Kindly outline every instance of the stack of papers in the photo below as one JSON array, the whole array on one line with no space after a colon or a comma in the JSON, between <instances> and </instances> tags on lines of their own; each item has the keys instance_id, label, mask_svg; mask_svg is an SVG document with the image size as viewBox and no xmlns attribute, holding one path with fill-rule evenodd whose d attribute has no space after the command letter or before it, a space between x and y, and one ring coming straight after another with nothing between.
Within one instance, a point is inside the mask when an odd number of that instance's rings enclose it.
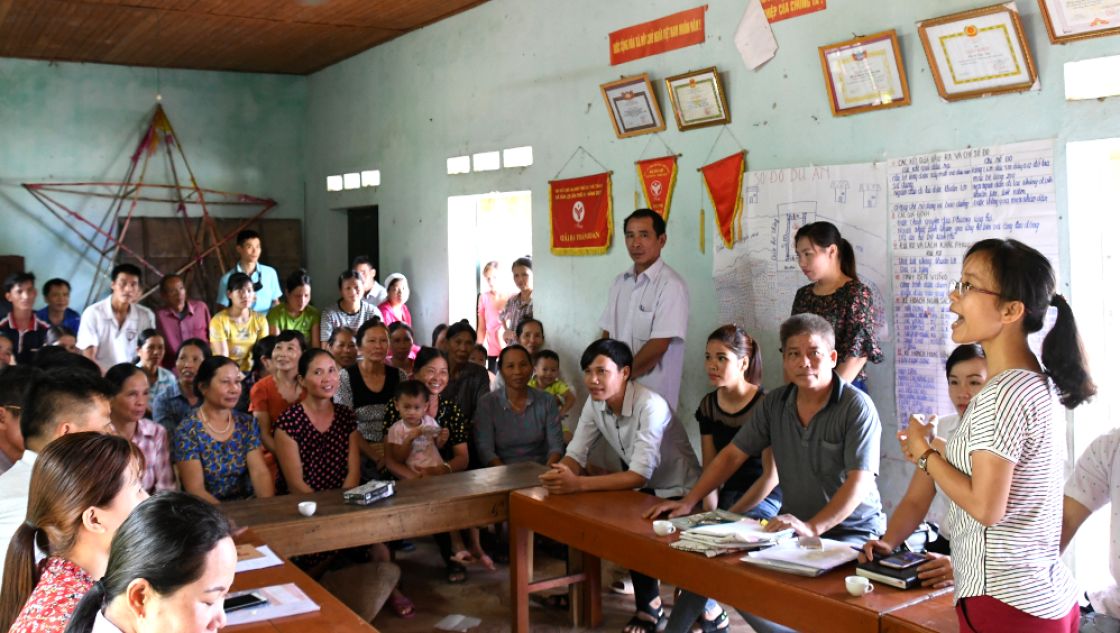
<instances>
[{"instance_id":1,"label":"stack of papers","mask_svg":"<svg viewBox=\"0 0 1120 633\"><path fill-rule=\"evenodd\" d=\"M804 576L818 576L830 570L853 561L858 557L858 553L850 544L823 537L821 549L805 549L795 540L791 540L769 549L750 553L740 559L748 563L768 568Z\"/></svg>"},{"instance_id":2,"label":"stack of papers","mask_svg":"<svg viewBox=\"0 0 1120 633\"><path fill-rule=\"evenodd\" d=\"M709 557L747 550L752 550L769 547L793 535L793 530L785 530L777 532L767 532L760 522L749 518L741 518L735 521L704 525L687 529L681 533L679 540L673 543L671 547L685 551L701 553Z\"/></svg>"},{"instance_id":3,"label":"stack of papers","mask_svg":"<svg viewBox=\"0 0 1120 633\"><path fill-rule=\"evenodd\" d=\"M312 600L294 583L254 589L229 595L231 597L247 593L255 593L263 598L268 602L257 607L238 610L226 614L228 626L257 622L317 611L321 608Z\"/></svg>"},{"instance_id":4,"label":"stack of papers","mask_svg":"<svg viewBox=\"0 0 1120 633\"><path fill-rule=\"evenodd\" d=\"M235 573L239 573L272 567L282 565L283 561L266 545L254 546L247 544L242 544L237 546L237 561Z\"/></svg>"}]
</instances>

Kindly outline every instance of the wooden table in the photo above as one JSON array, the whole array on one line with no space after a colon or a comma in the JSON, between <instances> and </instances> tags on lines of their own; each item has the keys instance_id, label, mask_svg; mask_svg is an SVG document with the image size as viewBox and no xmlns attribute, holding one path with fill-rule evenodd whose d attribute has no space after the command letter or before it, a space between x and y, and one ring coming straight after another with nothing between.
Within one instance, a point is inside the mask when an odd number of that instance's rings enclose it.
<instances>
[{"instance_id":1,"label":"wooden table","mask_svg":"<svg viewBox=\"0 0 1120 633\"><path fill-rule=\"evenodd\" d=\"M321 607L318 612L292 616L261 622L227 627L222 630L240 633L306 633L310 631L330 631L334 633L378 633L375 629L297 567L285 559L283 565L236 574L231 591L241 591L282 584L294 583ZM237 542L261 545L263 540L250 531L238 537Z\"/></svg>"},{"instance_id":2,"label":"wooden table","mask_svg":"<svg viewBox=\"0 0 1120 633\"><path fill-rule=\"evenodd\" d=\"M575 580L582 581L585 614L591 626L600 625L599 558L606 558L618 564L794 628L809 631L879 632L881 615L928 600L949 590L898 590L878 583L873 593L857 598L846 593L843 578L854 573L854 564L812 579L746 565L733 555L709 559L697 554L679 551L668 546L677 536L658 537L653 533L651 523L641 518L642 512L660 501L655 497L631 491L604 492L549 496L542 487L513 492L510 500L512 624L513 632L529 632L528 594ZM530 530L559 541L584 553L584 568L566 578L533 583L526 562Z\"/></svg>"},{"instance_id":3,"label":"wooden table","mask_svg":"<svg viewBox=\"0 0 1120 633\"><path fill-rule=\"evenodd\" d=\"M368 506L346 505L339 490L222 503L222 510L240 526L248 526L277 553L288 557L444 532L507 521L509 508L509 492L538 485L538 476L547 469L535 462L473 470L441 476L398 482L395 496ZM317 511L313 517L303 517L298 513L297 504L302 501L316 501Z\"/></svg>"},{"instance_id":4,"label":"wooden table","mask_svg":"<svg viewBox=\"0 0 1120 633\"><path fill-rule=\"evenodd\" d=\"M953 605L952 594L947 593L924 602L893 611L884 616L881 629L882 633L959 633L959 622Z\"/></svg>"}]
</instances>

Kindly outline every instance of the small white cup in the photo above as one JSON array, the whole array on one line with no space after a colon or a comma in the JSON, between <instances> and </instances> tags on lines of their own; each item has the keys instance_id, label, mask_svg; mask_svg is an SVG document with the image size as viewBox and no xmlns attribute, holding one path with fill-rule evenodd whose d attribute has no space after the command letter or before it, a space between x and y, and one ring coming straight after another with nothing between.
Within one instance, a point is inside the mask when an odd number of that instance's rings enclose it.
<instances>
[{"instance_id":1,"label":"small white cup","mask_svg":"<svg viewBox=\"0 0 1120 633\"><path fill-rule=\"evenodd\" d=\"M317 509L317 503L313 501L305 501L298 503L298 510L301 515L308 517L314 515Z\"/></svg>"},{"instance_id":2,"label":"small white cup","mask_svg":"<svg viewBox=\"0 0 1120 633\"><path fill-rule=\"evenodd\" d=\"M652 525L655 533L660 536L666 536L675 533L677 530L676 526L671 522L666 520L655 520Z\"/></svg>"},{"instance_id":3,"label":"small white cup","mask_svg":"<svg viewBox=\"0 0 1120 633\"><path fill-rule=\"evenodd\" d=\"M871 592L874 590L874 586L868 578L855 575L845 577L845 586L848 593L855 597L859 597Z\"/></svg>"}]
</instances>

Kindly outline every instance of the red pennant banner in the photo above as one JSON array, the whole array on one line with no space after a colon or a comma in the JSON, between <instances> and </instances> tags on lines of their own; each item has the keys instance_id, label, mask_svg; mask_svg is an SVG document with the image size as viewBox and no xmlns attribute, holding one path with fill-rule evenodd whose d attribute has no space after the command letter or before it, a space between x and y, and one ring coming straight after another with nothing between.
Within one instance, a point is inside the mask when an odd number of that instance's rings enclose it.
<instances>
[{"instance_id":1,"label":"red pennant banner","mask_svg":"<svg viewBox=\"0 0 1120 633\"><path fill-rule=\"evenodd\" d=\"M610 246L613 226L612 213L611 174L608 172L570 179L550 181L551 253L559 255L588 255L605 253Z\"/></svg>"},{"instance_id":2,"label":"red pennant banner","mask_svg":"<svg viewBox=\"0 0 1120 633\"><path fill-rule=\"evenodd\" d=\"M745 152L742 151L700 168L706 186L714 208L717 227L724 244L728 248L732 248L735 241L735 228L743 207L742 184L745 168Z\"/></svg>"},{"instance_id":3,"label":"red pennant banner","mask_svg":"<svg viewBox=\"0 0 1120 633\"><path fill-rule=\"evenodd\" d=\"M657 212L667 221L669 216L671 199L675 184L677 169L677 156L672 156L636 161L639 182L646 201L647 206Z\"/></svg>"},{"instance_id":4,"label":"red pennant banner","mask_svg":"<svg viewBox=\"0 0 1120 633\"><path fill-rule=\"evenodd\" d=\"M624 28L610 33L610 64L614 65L688 46L705 43L705 12L708 6L704 5L644 23Z\"/></svg>"}]
</instances>

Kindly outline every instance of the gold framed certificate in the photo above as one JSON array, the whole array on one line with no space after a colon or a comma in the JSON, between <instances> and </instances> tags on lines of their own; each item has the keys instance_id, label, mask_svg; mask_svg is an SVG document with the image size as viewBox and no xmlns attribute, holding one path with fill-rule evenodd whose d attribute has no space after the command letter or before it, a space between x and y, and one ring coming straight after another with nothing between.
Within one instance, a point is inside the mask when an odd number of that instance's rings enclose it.
<instances>
[{"instance_id":1,"label":"gold framed certificate","mask_svg":"<svg viewBox=\"0 0 1120 633\"><path fill-rule=\"evenodd\" d=\"M1044 19L1050 41L1055 44L1081 39L1120 34L1120 0L1037 0Z\"/></svg>"},{"instance_id":2,"label":"gold framed certificate","mask_svg":"<svg viewBox=\"0 0 1120 633\"><path fill-rule=\"evenodd\" d=\"M907 81L901 58L897 35L894 29L829 45L819 47L819 54L833 116L844 116L868 111L910 105L910 96Z\"/></svg>"},{"instance_id":3,"label":"gold framed certificate","mask_svg":"<svg viewBox=\"0 0 1120 633\"><path fill-rule=\"evenodd\" d=\"M716 66L704 69L680 74L665 79L679 130L683 131L703 127L730 123L731 117L722 83Z\"/></svg>"},{"instance_id":4,"label":"gold framed certificate","mask_svg":"<svg viewBox=\"0 0 1120 633\"><path fill-rule=\"evenodd\" d=\"M664 130L665 124L658 102L648 75L643 73L642 75L627 77L600 85L601 91L617 136L623 138Z\"/></svg>"},{"instance_id":5,"label":"gold framed certificate","mask_svg":"<svg viewBox=\"0 0 1120 633\"><path fill-rule=\"evenodd\" d=\"M938 92L943 99L953 101L1010 92L1018 92L1039 89L1037 74L1014 2L962 12L919 22L918 31Z\"/></svg>"}]
</instances>

